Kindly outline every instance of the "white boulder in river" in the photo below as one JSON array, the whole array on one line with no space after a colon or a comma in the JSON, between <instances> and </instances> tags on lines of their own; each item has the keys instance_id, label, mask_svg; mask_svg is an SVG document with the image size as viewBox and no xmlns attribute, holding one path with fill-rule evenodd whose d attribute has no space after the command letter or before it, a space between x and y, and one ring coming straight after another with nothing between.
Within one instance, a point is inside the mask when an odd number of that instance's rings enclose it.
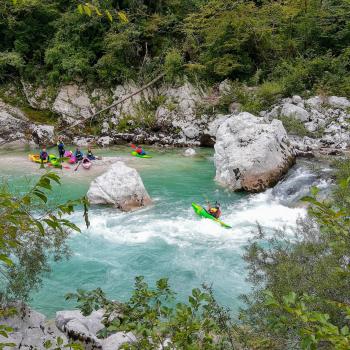
<instances>
[{"instance_id":1,"label":"white boulder in river","mask_svg":"<svg viewBox=\"0 0 350 350\"><path fill-rule=\"evenodd\" d=\"M121 210L127 211L143 207L150 204L151 200L145 188L141 178L136 170L127 166L123 162L119 161L111 166L105 173L93 180L88 191L87 196L91 204L103 204L112 205Z\"/></svg>"},{"instance_id":2,"label":"white boulder in river","mask_svg":"<svg viewBox=\"0 0 350 350\"><path fill-rule=\"evenodd\" d=\"M195 156L196 154L196 152L193 148L189 148L185 150L184 155L188 157Z\"/></svg>"},{"instance_id":3,"label":"white boulder in river","mask_svg":"<svg viewBox=\"0 0 350 350\"><path fill-rule=\"evenodd\" d=\"M295 161L295 157L286 132L280 120L273 120L270 124L263 119L246 112L232 116L222 123L217 132L216 138L215 151L216 180L220 183L234 190L244 190L252 192L258 192L274 185L287 171Z\"/></svg>"}]
</instances>

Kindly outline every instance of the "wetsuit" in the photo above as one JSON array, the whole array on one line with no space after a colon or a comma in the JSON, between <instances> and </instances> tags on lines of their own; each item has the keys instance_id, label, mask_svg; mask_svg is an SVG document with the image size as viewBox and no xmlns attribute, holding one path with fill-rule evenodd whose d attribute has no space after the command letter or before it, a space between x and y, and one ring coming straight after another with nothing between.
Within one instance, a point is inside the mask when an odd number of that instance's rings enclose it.
<instances>
[{"instance_id":1,"label":"wetsuit","mask_svg":"<svg viewBox=\"0 0 350 350\"><path fill-rule=\"evenodd\" d=\"M41 160L43 161L48 159L48 153L45 151L41 151L40 154L40 160Z\"/></svg>"},{"instance_id":2,"label":"wetsuit","mask_svg":"<svg viewBox=\"0 0 350 350\"><path fill-rule=\"evenodd\" d=\"M90 160L95 160L96 158L93 154L91 150L90 149L87 153L87 158Z\"/></svg>"},{"instance_id":3,"label":"wetsuit","mask_svg":"<svg viewBox=\"0 0 350 350\"><path fill-rule=\"evenodd\" d=\"M76 150L75 153L76 162L81 161L83 158L83 152Z\"/></svg>"},{"instance_id":4,"label":"wetsuit","mask_svg":"<svg viewBox=\"0 0 350 350\"><path fill-rule=\"evenodd\" d=\"M60 158L63 158L65 153L64 144L62 141L60 141L57 143L59 155Z\"/></svg>"}]
</instances>

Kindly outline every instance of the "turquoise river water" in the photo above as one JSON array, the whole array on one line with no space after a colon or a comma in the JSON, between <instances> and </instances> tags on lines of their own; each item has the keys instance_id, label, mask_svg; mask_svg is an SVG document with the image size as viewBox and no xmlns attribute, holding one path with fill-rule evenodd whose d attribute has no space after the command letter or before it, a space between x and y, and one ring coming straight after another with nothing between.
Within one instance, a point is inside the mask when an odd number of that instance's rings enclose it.
<instances>
[{"instance_id":1,"label":"turquoise river water","mask_svg":"<svg viewBox=\"0 0 350 350\"><path fill-rule=\"evenodd\" d=\"M64 300L64 295L79 288L90 289L101 287L114 299L126 300L132 291L135 276L144 275L150 284L162 277L168 277L180 300L185 300L191 289L198 286L203 282L212 283L218 300L235 311L240 306L238 296L249 291L249 285L245 280L246 273L242 255L248 240L254 233L257 221L268 230L285 226L287 229L294 226L297 217L305 213L304 208L290 206L293 195L316 180L305 164L297 165L290 176L279 188L260 194L249 195L242 193L233 193L214 183L213 149L198 149L195 157L184 157L181 150L153 150L153 159L131 159L127 148L119 147L98 152L103 155L125 155L139 171L146 188L154 202L152 206L135 212L123 213L111 208L93 207L90 211L91 228L84 228L82 214L78 210L71 219L82 228L82 234L73 234L69 243L73 253L70 260L52 264L52 273L45 277L43 287L32 296L31 305L48 316L53 316L56 311L74 307ZM63 169L63 185L56 190L57 201L85 195L93 176L83 169L78 170L82 175ZM0 163L1 176L13 187L21 190L38 176L37 168L21 168L9 159L8 163ZM196 216L191 207L191 201L205 203L204 195L222 204L222 220L232 225L234 229L225 229L213 222ZM13 157L24 157L24 153L12 153Z\"/></svg>"}]
</instances>

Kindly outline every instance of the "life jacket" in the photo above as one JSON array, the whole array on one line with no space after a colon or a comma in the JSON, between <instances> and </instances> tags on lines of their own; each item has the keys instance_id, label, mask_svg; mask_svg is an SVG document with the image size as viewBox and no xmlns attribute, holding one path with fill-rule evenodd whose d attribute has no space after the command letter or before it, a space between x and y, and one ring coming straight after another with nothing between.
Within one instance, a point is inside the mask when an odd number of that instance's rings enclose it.
<instances>
[{"instance_id":1,"label":"life jacket","mask_svg":"<svg viewBox=\"0 0 350 350\"><path fill-rule=\"evenodd\" d=\"M59 150L64 150L64 143L62 142L58 142L58 144L57 145Z\"/></svg>"},{"instance_id":2,"label":"life jacket","mask_svg":"<svg viewBox=\"0 0 350 350\"><path fill-rule=\"evenodd\" d=\"M209 212L213 217L218 218L220 217L221 213L220 209L216 207L213 207L209 209Z\"/></svg>"},{"instance_id":3,"label":"life jacket","mask_svg":"<svg viewBox=\"0 0 350 350\"><path fill-rule=\"evenodd\" d=\"M80 151L76 151L75 153L75 157L80 160L81 159L83 158L83 153Z\"/></svg>"},{"instance_id":4,"label":"life jacket","mask_svg":"<svg viewBox=\"0 0 350 350\"><path fill-rule=\"evenodd\" d=\"M40 154L40 159L45 160L48 158L48 153L45 151L41 151Z\"/></svg>"}]
</instances>

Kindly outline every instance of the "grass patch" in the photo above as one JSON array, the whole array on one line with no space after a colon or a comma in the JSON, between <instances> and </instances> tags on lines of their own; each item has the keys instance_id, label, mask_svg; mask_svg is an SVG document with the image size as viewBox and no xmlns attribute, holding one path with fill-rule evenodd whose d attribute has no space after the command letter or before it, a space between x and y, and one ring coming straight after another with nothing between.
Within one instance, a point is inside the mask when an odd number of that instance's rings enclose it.
<instances>
[{"instance_id":1,"label":"grass patch","mask_svg":"<svg viewBox=\"0 0 350 350\"><path fill-rule=\"evenodd\" d=\"M315 137L315 134L307 130L305 126L301 121L291 117L283 116L279 116L277 119L281 120L288 134L296 135L302 137L306 136L311 137Z\"/></svg>"},{"instance_id":2,"label":"grass patch","mask_svg":"<svg viewBox=\"0 0 350 350\"><path fill-rule=\"evenodd\" d=\"M58 117L57 116L54 112L47 110L37 110L27 106L25 107L21 107L21 109L26 116L32 121L36 123L42 124L55 125L57 121Z\"/></svg>"},{"instance_id":3,"label":"grass patch","mask_svg":"<svg viewBox=\"0 0 350 350\"><path fill-rule=\"evenodd\" d=\"M118 132L131 132L138 128L149 130L154 129L156 124L156 116L155 116L157 108L165 103L167 97L160 95L148 101L142 100L135 108L135 115L125 115L120 119L118 124L116 128Z\"/></svg>"}]
</instances>

